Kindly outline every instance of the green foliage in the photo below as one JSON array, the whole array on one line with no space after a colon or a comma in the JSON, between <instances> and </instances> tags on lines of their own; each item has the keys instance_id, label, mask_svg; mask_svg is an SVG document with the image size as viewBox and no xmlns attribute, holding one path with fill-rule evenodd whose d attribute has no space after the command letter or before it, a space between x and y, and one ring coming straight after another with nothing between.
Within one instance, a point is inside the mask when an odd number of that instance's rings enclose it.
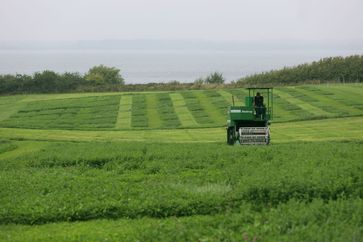
<instances>
[{"instance_id":1,"label":"green foliage","mask_svg":"<svg viewBox=\"0 0 363 242\"><path fill-rule=\"evenodd\" d=\"M193 84L196 86L202 87L205 84L224 84L225 80L222 73L217 72L213 72L215 73L212 73L205 78L199 77L201 78L196 79Z\"/></svg>"},{"instance_id":2,"label":"green foliage","mask_svg":"<svg viewBox=\"0 0 363 242\"><path fill-rule=\"evenodd\" d=\"M295 241L330 241L334 242L347 241L358 241L362 238L361 221L360 217L355 215L363 213L363 203L361 199L350 199L325 202L321 200L315 200L308 204L292 201L272 209L264 209L258 212L247 205L235 213L228 212L223 214L160 219L150 218L109 220L99 220L71 223L58 223L42 225L5 225L1 227L4 237L11 241L77 241L83 240L88 241L217 241L284 241L288 242Z\"/></svg>"},{"instance_id":3,"label":"green foliage","mask_svg":"<svg viewBox=\"0 0 363 242\"><path fill-rule=\"evenodd\" d=\"M195 80L194 83L196 85L200 86L204 84L205 84L205 80L203 78L199 78Z\"/></svg>"},{"instance_id":4,"label":"green foliage","mask_svg":"<svg viewBox=\"0 0 363 242\"><path fill-rule=\"evenodd\" d=\"M302 64L295 67L286 67L280 70L274 70L241 78L237 83L242 84L254 85L273 84L273 85L280 84L294 84L308 82L341 82L363 82L363 55L352 55L354 56L342 57L333 57L325 58L310 64Z\"/></svg>"},{"instance_id":5,"label":"green foliage","mask_svg":"<svg viewBox=\"0 0 363 242\"><path fill-rule=\"evenodd\" d=\"M30 153L21 153L0 163L0 201L2 205L0 211L0 223L36 224L60 221L73 221L106 218L110 219L121 218L136 218L145 217L164 218L174 216L211 215L228 212L238 212L247 205L257 210L274 208L292 200L307 203L317 199L327 202L339 199L360 199L363 195L361 162L362 142L301 143L276 145L268 147L230 147L223 144L210 144L206 143L194 144L122 143L108 142L104 143L88 142L80 143L60 142L43 143L41 148ZM17 142L18 146L22 148L23 142Z\"/></svg>"},{"instance_id":6,"label":"green foliage","mask_svg":"<svg viewBox=\"0 0 363 242\"><path fill-rule=\"evenodd\" d=\"M102 65L98 65L100 66L95 66L91 68L85 76L85 80L94 85L115 84L124 84L124 80L120 74L120 70L114 67L109 67Z\"/></svg>"},{"instance_id":7,"label":"green foliage","mask_svg":"<svg viewBox=\"0 0 363 242\"><path fill-rule=\"evenodd\" d=\"M213 73L206 77L205 82L205 83L210 84L222 84L226 81L225 80L222 73L216 72Z\"/></svg>"}]
</instances>

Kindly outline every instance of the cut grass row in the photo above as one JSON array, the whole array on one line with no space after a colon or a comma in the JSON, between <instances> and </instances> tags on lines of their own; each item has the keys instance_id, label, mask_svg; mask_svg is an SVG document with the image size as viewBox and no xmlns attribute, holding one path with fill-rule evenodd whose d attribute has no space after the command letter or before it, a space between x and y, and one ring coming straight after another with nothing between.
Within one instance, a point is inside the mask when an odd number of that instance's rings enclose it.
<instances>
[{"instance_id":1,"label":"cut grass row","mask_svg":"<svg viewBox=\"0 0 363 242\"><path fill-rule=\"evenodd\" d=\"M29 102L26 106L15 114L11 115L8 119L2 121L1 124L4 127L14 127L40 129L47 127L47 128L60 129L76 129L113 128L117 118L118 108L120 96L102 96L100 97L87 97L80 99L74 99L54 100Z\"/></svg>"},{"instance_id":2,"label":"cut grass row","mask_svg":"<svg viewBox=\"0 0 363 242\"><path fill-rule=\"evenodd\" d=\"M5 128L0 128L0 137L7 139L20 140L71 141L87 141L91 140L106 141L133 141L156 142L178 142L217 142L224 143L226 134L225 128L180 129L168 130L146 130L102 131L50 130L38 130ZM363 138L363 128L362 130L363 117L328 119L294 122L272 124L271 128L272 136L272 144L293 142L300 141L317 141L340 140L358 140Z\"/></svg>"},{"instance_id":3,"label":"cut grass row","mask_svg":"<svg viewBox=\"0 0 363 242\"><path fill-rule=\"evenodd\" d=\"M1 97L0 110L0 127L9 127L43 129L78 129L82 130L113 129L143 129L217 127L225 125L228 107L232 102L232 95L235 95L235 105L243 105L247 92L242 89L224 90L185 91L175 92L132 93L112 95L92 94L97 96L78 95L64 94L64 99L57 99L63 95L44 95L44 101L41 95L25 96ZM280 122L327 118L357 116L363 115L363 99L359 94L363 85L349 85L329 86L318 85L314 86L289 87L276 88L274 92L274 122Z\"/></svg>"}]
</instances>

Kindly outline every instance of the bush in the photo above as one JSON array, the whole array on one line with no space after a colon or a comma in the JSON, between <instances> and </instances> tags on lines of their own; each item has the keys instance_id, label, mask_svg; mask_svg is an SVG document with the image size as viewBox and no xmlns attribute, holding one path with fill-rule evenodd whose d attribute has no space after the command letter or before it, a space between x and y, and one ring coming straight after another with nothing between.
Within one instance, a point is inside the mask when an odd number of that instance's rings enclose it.
<instances>
[{"instance_id":1,"label":"bush","mask_svg":"<svg viewBox=\"0 0 363 242\"><path fill-rule=\"evenodd\" d=\"M85 76L85 80L89 82L91 84L99 85L108 84L124 84L124 80L120 74L120 70L114 67L109 67L102 65L98 65L100 66L95 66L91 68Z\"/></svg>"},{"instance_id":2,"label":"bush","mask_svg":"<svg viewBox=\"0 0 363 242\"><path fill-rule=\"evenodd\" d=\"M205 79L205 83L210 84L222 84L226 81L225 80L223 76L222 73L216 72L215 72L211 74Z\"/></svg>"}]
</instances>

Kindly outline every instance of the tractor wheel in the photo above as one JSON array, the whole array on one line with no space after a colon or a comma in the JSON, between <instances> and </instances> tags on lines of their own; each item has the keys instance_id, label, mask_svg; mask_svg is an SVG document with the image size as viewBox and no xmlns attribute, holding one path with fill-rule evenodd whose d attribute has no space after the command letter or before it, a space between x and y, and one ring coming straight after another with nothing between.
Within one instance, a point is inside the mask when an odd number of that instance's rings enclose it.
<instances>
[{"instance_id":1,"label":"tractor wheel","mask_svg":"<svg viewBox=\"0 0 363 242\"><path fill-rule=\"evenodd\" d=\"M228 127L227 130L227 143L230 145L234 145L235 141L235 138L234 127Z\"/></svg>"},{"instance_id":2,"label":"tractor wheel","mask_svg":"<svg viewBox=\"0 0 363 242\"><path fill-rule=\"evenodd\" d=\"M266 141L266 145L269 145L270 143L270 134L268 134Z\"/></svg>"}]
</instances>

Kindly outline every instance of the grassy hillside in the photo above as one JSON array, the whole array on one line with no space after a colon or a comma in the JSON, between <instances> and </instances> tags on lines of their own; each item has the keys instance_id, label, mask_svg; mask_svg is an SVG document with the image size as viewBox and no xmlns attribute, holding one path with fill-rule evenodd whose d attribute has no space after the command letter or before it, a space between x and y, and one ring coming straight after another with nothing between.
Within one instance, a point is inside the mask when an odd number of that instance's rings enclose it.
<instances>
[{"instance_id":1,"label":"grassy hillside","mask_svg":"<svg viewBox=\"0 0 363 242\"><path fill-rule=\"evenodd\" d=\"M0 127L40 129L102 130L160 129L215 127L225 126L227 110L232 101L232 94L239 98L238 104L243 104L242 100L246 94L245 89L233 89L229 90L217 90L166 92L136 93L82 94L46 95L40 95L1 97L0 114ZM361 93L363 93L363 85L322 85L320 86L307 86L276 88L274 92L274 122L279 122L340 117L363 116L363 103Z\"/></svg>"},{"instance_id":2,"label":"grassy hillside","mask_svg":"<svg viewBox=\"0 0 363 242\"><path fill-rule=\"evenodd\" d=\"M362 164L363 146L363 85L327 85L275 88L275 121L272 125L272 143L268 146L228 146L225 142L225 127L226 111L233 95L243 97L246 91L238 89L172 92L106 93L2 96L0 102L0 241L232 241L363 241L363 168Z\"/></svg>"}]
</instances>

